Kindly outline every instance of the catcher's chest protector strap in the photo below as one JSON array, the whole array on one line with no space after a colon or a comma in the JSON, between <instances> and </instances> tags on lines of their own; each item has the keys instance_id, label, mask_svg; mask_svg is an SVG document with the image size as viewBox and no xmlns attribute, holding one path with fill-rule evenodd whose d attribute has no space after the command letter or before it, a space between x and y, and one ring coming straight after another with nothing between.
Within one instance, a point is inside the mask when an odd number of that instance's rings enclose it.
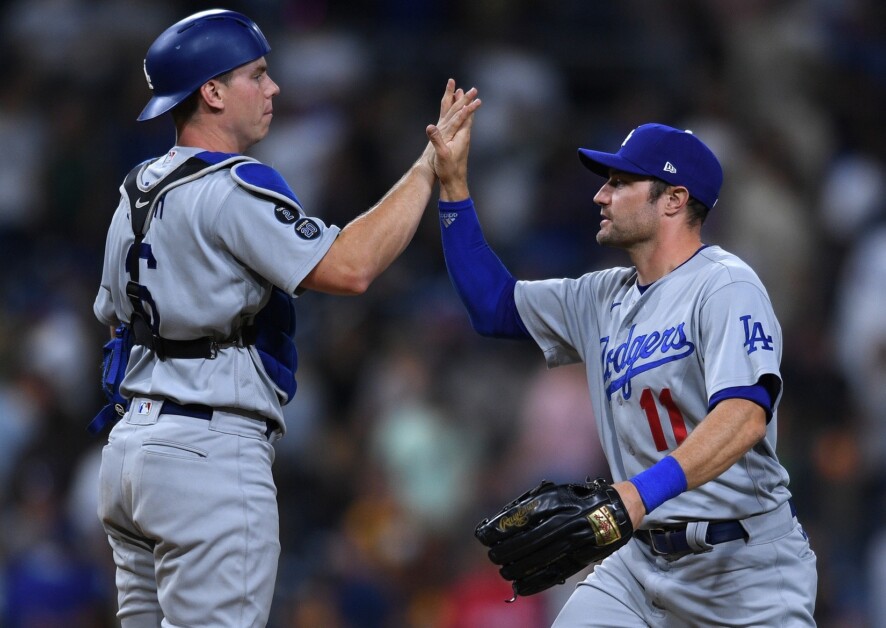
<instances>
[{"instance_id":1,"label":"catcher's chest protector strap","mask_svg":"<svg viewBox=\"0 0 886 628\"><path fill-rule=\"evenodd\" d=\"M165 357L213 359L221 346L232 344L255 344L255 331L250 327L245 328L238 337L219 342L209 336L187 341L171 340L160 337L156 317L150 317L145 308L145 302L151 304L150 296L144 286L139 285L139 260L143 239L149 228L158 204L167 192L176 187L218 170L231 167L240 162L255 160L244 156L234 156L213 165L196 157L191 157L149 189L142 188L138 183L141 173L149 166L147 162L135 167L125 178L123 188L129 204L131 225L136 239L128 252L125 264L130 277L126 290L133 308L133 314L130 323L134 344L143 345L153 350L162 361Z\"/></svg>"}]
</instances>

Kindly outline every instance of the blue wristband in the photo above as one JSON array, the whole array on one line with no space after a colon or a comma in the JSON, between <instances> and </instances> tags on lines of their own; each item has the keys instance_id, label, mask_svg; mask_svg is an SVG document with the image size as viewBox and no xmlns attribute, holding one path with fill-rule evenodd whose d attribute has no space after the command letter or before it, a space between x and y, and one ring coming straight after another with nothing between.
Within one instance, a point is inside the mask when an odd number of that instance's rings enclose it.
<instances>
[{"instance_id":1,"label":"blue wristband","mask_svg":"<svg viewBox=\"0 0 886 628\"><path fill-rule=\"evenodd\" d=\"M646 508L647 515L666 501L686 491L687 487L687 481L685 473L677 460L671 456L667 456L653 466L630 479L637 489Z\"/></svg>"}]
</instances>

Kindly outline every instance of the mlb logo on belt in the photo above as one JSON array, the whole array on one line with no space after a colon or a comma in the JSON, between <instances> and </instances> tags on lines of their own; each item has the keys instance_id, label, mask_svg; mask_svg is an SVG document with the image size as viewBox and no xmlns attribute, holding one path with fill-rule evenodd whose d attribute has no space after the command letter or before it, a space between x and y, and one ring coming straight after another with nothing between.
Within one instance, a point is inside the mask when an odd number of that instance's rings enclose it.
<instances>
[{"instance_id":1,"label":"mlb logo on belt","mask_svg":"<svg viewBox=\"0 0 886 628\"><path fill-rule=\"evenodd\" d=\"M137 405L136 413L140 415L147 415L150 413L152 406L152 401L142 401Z\"/></svg>"}]
</instances>

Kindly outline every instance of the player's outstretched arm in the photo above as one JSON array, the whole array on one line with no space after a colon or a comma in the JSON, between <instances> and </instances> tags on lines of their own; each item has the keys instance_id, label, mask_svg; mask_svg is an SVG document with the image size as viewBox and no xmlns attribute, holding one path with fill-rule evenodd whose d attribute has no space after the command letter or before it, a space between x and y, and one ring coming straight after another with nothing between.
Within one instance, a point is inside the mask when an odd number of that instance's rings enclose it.
<instances>
[{"instance_id":1,"label":"player's outstretched arm","mask_svg":"<svg viewBox=\"0 0 886 628\"><path fill-rule=\"evenodd\" d=\"M463 142L469 141L469 136L453 140L465 124L470 124L474 112L480 104L476 88L465 91L456 88L454 80L449 79L441 102L440 117L434 126L439 132L438 143L448 151L438 162L435 156L435 147L429 142L419 158L397 183L370 209L347 224L324 257L302 282L301 287L334 294L361 294L401 254L413 237L430 197L436 178L435 167L444 167L448 173L462 154L467 152Z\"/></svg>"},{"instance_id":2,"label":"player's outstretched arm","mask_svg":"<svg viewBox=\"0 0 886 628\"><path fill-rule=\"evenodd\" d=\"M467 165L473 117L473 111L450 137L440 125L429 125L426 130L434 151L430 161L440 180L440 213L441 237L447 270L454 287L466 308L473 328L481 335L506 338L530 338L517 310L514 295L515 280L488 245L484 237L469 192L467 181ZM445 96L441 108L441 118L448 104Z\"/></svg>"}]
</instances>

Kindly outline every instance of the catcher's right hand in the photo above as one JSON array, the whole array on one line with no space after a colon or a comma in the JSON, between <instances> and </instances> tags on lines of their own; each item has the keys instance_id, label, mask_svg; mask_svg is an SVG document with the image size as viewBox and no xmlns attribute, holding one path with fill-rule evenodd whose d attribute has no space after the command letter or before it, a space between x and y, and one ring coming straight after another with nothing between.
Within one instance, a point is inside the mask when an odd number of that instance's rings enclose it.
<instances>
[{"instance_id":1,"label":"catcher's right hand","mask_svg":"<svg viewBox=\"0 0 886 628\"><path fill-rule=\"evenodd\" d=\"M509 503L490 519L484 519L474 531L478 540L489 548L488 554L491 561L500 567L500 575L512 583L515 596L535 594L565 580L590 564L601 560L627 543L633 532L631 520L618 492L606 480L598 479L592 482L559 485L546 481Z\"/></svg>"}]
</instances>

